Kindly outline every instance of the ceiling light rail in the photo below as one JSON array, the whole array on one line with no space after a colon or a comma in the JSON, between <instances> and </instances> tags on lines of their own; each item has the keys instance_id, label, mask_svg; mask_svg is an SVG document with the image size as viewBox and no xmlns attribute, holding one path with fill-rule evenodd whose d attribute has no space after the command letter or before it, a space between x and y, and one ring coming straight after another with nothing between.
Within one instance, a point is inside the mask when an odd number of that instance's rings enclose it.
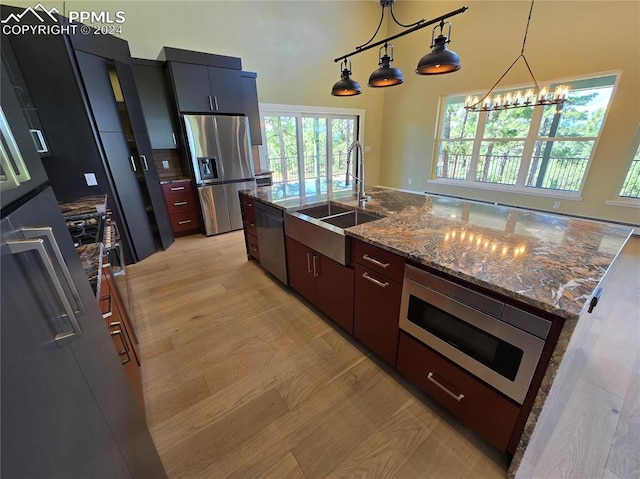
<instances>
[{"instance_id":1,"label":"ceiling light rail","mask_svg":"<svg viewBox=\"0 0 640 479\"><path fill-rule=\"evenodd\" d=\"M382 11L380 21L372 37L365 43L357 47L351 52L334 59L334 62L340 62L340 80L334 84L331 92L332 96L353 96L361 93L360 84L351 78L352 69L350 57L379 46L379 68L372 73L369 79L368 86L377 88L397 85L403 83L404 79L400 70L391 66L393 59L393 46L390 42L396 39L435 24L432 34L431 52L427 54L420 60L416 69L416 73L422 75L431 75L448 73L459 70L461 66L458 55L454 52L447 49L446 44L450 43L451 33L451 23L444 21L465 11L469 8L465 6L431 20L422 19L414 23L407 25L401 23L396 19L393 9L395 0L380 0L381 9ZM397 34L388 37L382 40L372 43L379 31L384 18L384 12L387 7L389 8L392 18L397 25L407 29ZM448 37L443 34L445 25L448 25ZM440 28L439 36L435 37L436 28Z\"/></svg>"}]
</instances>

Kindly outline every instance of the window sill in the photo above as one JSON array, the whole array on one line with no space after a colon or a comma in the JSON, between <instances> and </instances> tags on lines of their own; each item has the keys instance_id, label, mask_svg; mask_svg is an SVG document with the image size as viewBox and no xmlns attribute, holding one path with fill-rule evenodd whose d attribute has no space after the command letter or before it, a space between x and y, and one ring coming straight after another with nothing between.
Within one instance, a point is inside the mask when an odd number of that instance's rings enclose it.
<instances>
[{"instance_id":1,"label":"window sill","mask_svg":"<svg viewBox=\"0 0 640 479\"><path fill-rule=\"evenodd\" d=\"M430 179L426 183L437 185L463 187L463 188L489 190L498 192L518 194L576 201L582 201L580 194L575 192L568 192L531 188L525 188L509 185L505 185L490 183L484 183L478 182L473 184L459 180L435 179Z\"/></svg>"}]
</instances>

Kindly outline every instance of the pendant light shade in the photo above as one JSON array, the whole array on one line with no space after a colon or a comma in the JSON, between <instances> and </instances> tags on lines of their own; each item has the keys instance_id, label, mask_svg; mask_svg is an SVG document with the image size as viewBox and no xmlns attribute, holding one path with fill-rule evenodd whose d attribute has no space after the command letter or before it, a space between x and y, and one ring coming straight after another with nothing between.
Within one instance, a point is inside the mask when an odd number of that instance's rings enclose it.
<instances>
[{"instance_id":1,"label":"pendant light shade","mask_svg":"<svg viewBox=\"0 0 640 479\"><path fill-rule=\"evenodd\" d=\"M432 52L427 54L420 60L416 69L416 73L422 75L432 75L448 73L456 71L460 69L461 65L459 57L456 53L448 49L446 44L450 42L451 32L451 23L447 22L449 29L449 37L442 34L445 23L442 21L439 26L440 30L438 37L434 39L436 26L432 33L432 45L431 43Z\"/></svg>"},{"instance_id":2,"label":"pendant light shade","mask_svg":"<svg viewBox=\"0 0 640 479\"><path fill-rule=\"evenodd\" d=\"M401 84L404 80L402 72L400 69L392 67L391 64L393 57L388 55L387 43L379 49L379 68L371 74L367 86L376 88L387 87ZM391 55L393 55L393 45L391 45Z\"/></svg>"},{"instance_id":3,"label":"pendant light shade","mask_svg":"<svg viewBox=\"0 0 640 479\"><path fill-rule=\"evenodd\" d=\"M361 94L362 91L359 83L351 78L351 62L347 63L346 58L341 64L341 78L333 86L331 93L332 96L353 96Z\"/></svg>"}]
</instances>

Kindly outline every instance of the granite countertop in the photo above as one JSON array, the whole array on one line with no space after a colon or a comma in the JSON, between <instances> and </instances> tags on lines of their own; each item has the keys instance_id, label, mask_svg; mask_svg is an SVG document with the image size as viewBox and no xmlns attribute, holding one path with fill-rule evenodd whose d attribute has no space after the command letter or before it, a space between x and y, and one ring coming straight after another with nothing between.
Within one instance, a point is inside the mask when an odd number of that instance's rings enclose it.
<instances>
[{"instance_id":1,"label":"granite countertop","mask_svg":"<svg viewBox=\"0 0 640 479\"><path fill-rule=\"evenodd\" d=\"M576 325L598 285L633 231L631 227L441 196L412 193L380 187L366 187L366 194L372 198L365 206L365 210L382 215L382 219L345 229L345 234L398 254L404 257L547 312L564 319L564 325L536 397L508 472L510 477L514 477L526 449ZM285 194L280 186L245 190L246 194L286 211L293 211L302 207L327 200L357 208L357 199L351 190L300 196L293 187L291 194Z\"/></svg>"},{"instance_id":2,"label":"granite countertop","mask_svg":"<svg viewBox=\"0 0 640 479\"><path fill-rule=\"evenodd\" d=\"M80 258L83 268L89 279L91 285L97 297L99 297L100 289L100 273L102 268L103 248L103 243L90 243L92 244L81 245L75 248Z\"/></svg>"},{"instance_id":3,"label":"granite countertop","mask_svg":"<svg viewBox=\"0 0 640 479\"><path fill-rule=\"evenodd\" d=\"M167 184L176 183L188 182L192 181L188 178L174 178L176 179L164 180L160 181L160 184Z\"/></svg>"},{"instance_id":4,"label":"granite countertop","mask_svg":"<svg viewBox=\"0 0 640 479\"><path fill-rule=\"evenodd\" d=\"M107 199L107 194L100 194L102 195L97 195L85 197L69 202L63 202L59 203L59 207L63 215L67 221L74 220L80 220L102 216L106 213Z\"/></svg>"}]
</instances>

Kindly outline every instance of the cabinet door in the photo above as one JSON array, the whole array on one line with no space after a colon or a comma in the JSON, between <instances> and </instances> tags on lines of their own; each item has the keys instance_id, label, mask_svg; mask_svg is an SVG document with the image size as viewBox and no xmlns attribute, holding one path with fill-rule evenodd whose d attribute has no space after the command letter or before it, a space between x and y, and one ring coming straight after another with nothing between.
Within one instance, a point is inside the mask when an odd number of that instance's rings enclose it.
<instances>
[{"instance_id":1,"label":"cabinet door","mask_svg":"<svg viewBox=\"0 0 640 479\"><path fill-rule=\"evenodd\" d=\"M151 144L153 149L176 149L178 145L178 131L163 70L161 66L134 64L133 69Z\"/></svg>"},{"instance_id":2,"label":"cabinet door","mask_svg":"<svg viewBox=\"0 0 640 479\"><path fill-rule=\"evenodd\" d=\"M390 365L395 367L399 329L398 325L402 288L401 284L356 263L355 272L355 299L354 322L354 336Z\"/></svg>"},{"instance_id":3,"label":"cabinet door","mask_svg":"<svg viewBox=\"0 0 640 479\"><path fill-rule=\"evenodd\" d=\"M244 113L249 119L251 143L253 145L262 145L262 135L257 92L256 78L255 74L249 75L249 72L243 72L242 81L244 101Z\"/></svg>"},{"instance_id":4,"label":"cabinet door","mask_svg":"<svg viewBox=\"0 0 640 479\"><path fill-rule=\"evenodd\" d=\"M244 114L244 103L242 79L240 70L224 68L209 67L208 69L211 87L213 110L220 113L227 113Z\"/></svg>"},{"instance_id":5,"label":"cabinet door","mask_svg":"<svg viewBox=\"0 0 640 479\"><path fill-rule=\"evenodd\" d=\"M170 66L172 74L179 112L211 112L212 109L210 104L211 90L209 78L208 67L204 66L177 62L171 62Z\"/></svg>"},{"instance_id":6,"label":"cabinet door","mask_svg":"<svg viewBox=\"0 0 640 479\"><path fill-rule=\"evenodd\" d=\"M286 237L287 264L289 285L308 300L315 304L316 302L316 279L313 274L313 268L312 264L314 251L289 237Z\"/></svg>"},{"instance_id":7,"label":"cabinet door","mask_svg":"<svg viewBox=\"0 0 640 479\"><path fill-rule=\"evenodd\" d=\"M142 171L140 186L141 192L145 198L146 204L150 204L152 217L151 221L156 227L163 249L168 248L174 240L171 224L158 174L156 168L141 105L136 86L131 65L115 61L115 68L117 76L117 82L122 92L127 117L131 125L132 132L138 152L139 167Z\"/></svg>"},{"instance_id":8,"label":"cabinet door","mask_svg":"<svg viewBox=\"0 0 640 479\"><path fill-rule=\"evenodd\" d=\"M111 133L103 132L100 136L108 161L118 198L112 198L108 199L117 203L127 225L122 225L129 232L132 245L135 251L135 257L139 261L155 252L156 248L151 227L136 174L133 170L134 166L137 170L139 167L135 159L131 157L129 147L122 133Z\"/></svg>"},{"instance_id":9,"label":"cabinet door","mask_svg":"<svg viewBox=\"0 0 640 479\"><path fill-rule=\"evenodd\" d=\"M316 305L334 321L351 334L353 333L354 275L354 271L318 253L314 253L312 260L312 271L316 278Z\"/></svg>"}]
</instances>

